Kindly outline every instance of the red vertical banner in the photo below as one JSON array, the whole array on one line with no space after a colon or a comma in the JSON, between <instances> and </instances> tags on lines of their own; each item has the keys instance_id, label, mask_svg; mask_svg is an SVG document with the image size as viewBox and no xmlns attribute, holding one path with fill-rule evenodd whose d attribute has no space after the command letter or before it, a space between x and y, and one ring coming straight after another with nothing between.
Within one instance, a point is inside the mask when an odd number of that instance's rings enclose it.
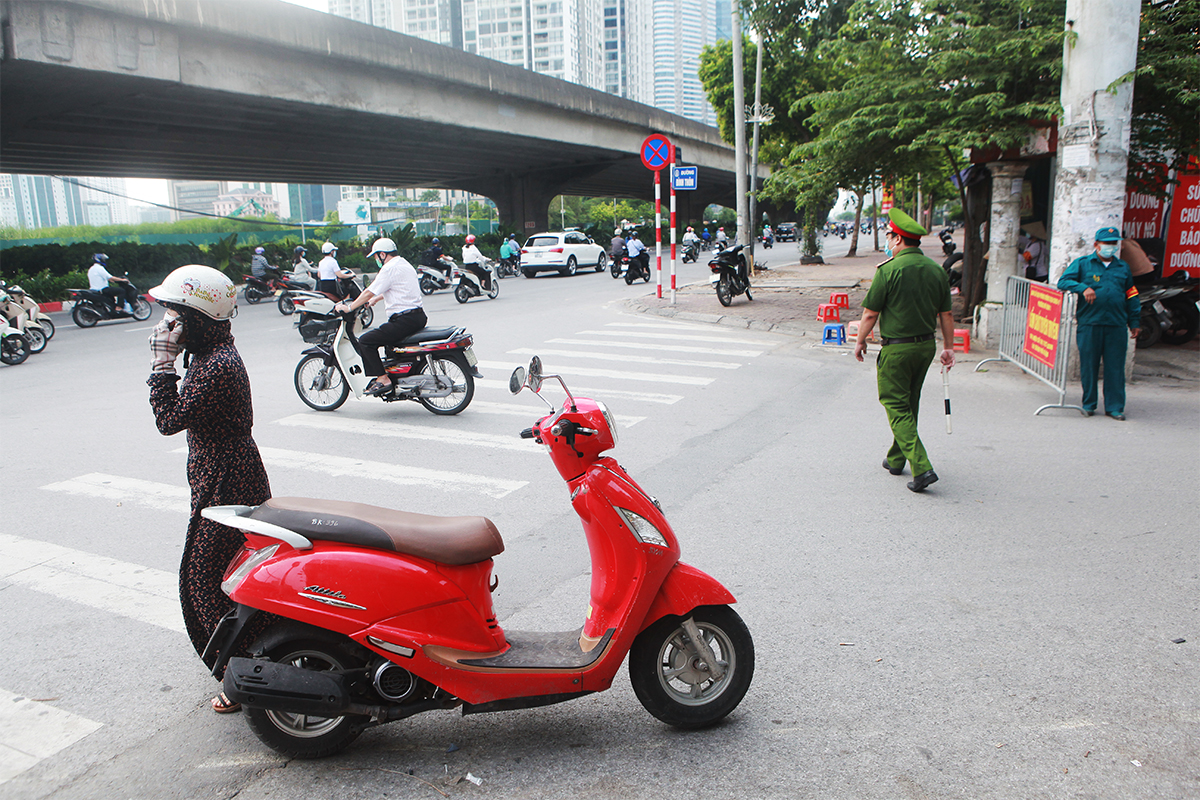
<instances>
[{"instance_id":1,"label":"red vertical banner","mask_svg":"<svg viewBox=\"0 0 1200 800\"><path fill-rule=\"evenodd\" d=\"M1161 276L1166 277L1178 271L1185 271L1192 277L1200 277L1200 174L1182 174L1175 189L1167 231Z\"/></svg>"},{"instance_id":2,"label":"red vertical banner","mask_svg":"<svg viewBox=\"0 0 1200 800\"><path fill-rule=\"evenodd\" d=\"M1024 345L1023 349L1024 353L1051 368L1055 367L1063 298L1062 293L1056 289L1037 283L1031 283L1030 289Z\"/></svg>"},{"instance_id":3,"label":"red vertical banner","mask_svg":"<svg viewBox=\"0 0 1200 800\"><path fill-rule=\"evenodd\" d=\"M880 208L880 212L882 215L886 215L894 205L894 197L893 192L890 186L884 185L882 188Z\"/></svg>"}]
</instances>

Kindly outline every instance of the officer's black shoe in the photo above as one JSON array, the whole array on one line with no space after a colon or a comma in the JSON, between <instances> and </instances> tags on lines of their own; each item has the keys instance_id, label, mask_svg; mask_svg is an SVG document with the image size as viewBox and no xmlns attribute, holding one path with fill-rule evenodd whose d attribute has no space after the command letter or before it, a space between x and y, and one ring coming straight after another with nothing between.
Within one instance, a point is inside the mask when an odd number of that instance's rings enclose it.
<instances>
[{"instance_id":1,"label":"officer's black shoe","mask_svg":"<svg viewBox=\"0 0 1200 800\"><path fill-rule=\"evenodd\" d=\"M1123 413L1110 413L1106 415L1116 420L1121 421L1125 421L1126 417Z\"/></svg>"},{"instance_id":2,"label":"officer's black shoe","mask_svg":"<svg viewBox=\"0 0 1200 800\"><path fill-rule=\"evenodd\" d=\"M885 460L882 463L883 468L889 471L890 474L897 476L902 474L903 470L903 464L899 467L891 467L885 458Z\"/></svg>"},{"instance_id":3,"label":"officer's black shoe","mask_svg":"<svg viewBox=\"0 0 1200 800\"><path fill-rule=\"evenodd\" d=\"M913 480L907 483L907 487L912 491L917 493L922 492L930 485L938 481L938 475L931 469L919 475L915 476Z\"/></svg>"},{"instance_id":4,"label":"officer's black shoe","mask_svg":"<svg viewBox=\"0 0 1200 800\"><path fill-rule=\"evenodd\" d=\"M1084 409L1083 413L1084 413L1085 416L1090 417L1094 416L1095 412L1092 410Z\"/></svg>"}]
</instances>

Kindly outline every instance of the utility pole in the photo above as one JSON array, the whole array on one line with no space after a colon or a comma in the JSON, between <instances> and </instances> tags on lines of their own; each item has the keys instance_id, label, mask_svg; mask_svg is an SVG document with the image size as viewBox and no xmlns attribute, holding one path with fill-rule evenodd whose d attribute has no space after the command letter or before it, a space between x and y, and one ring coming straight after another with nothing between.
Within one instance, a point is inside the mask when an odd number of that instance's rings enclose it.
<instances>
[{"instance_id":1,"label":"utility pole","mask_svg":"<svg viewBox=\"0 0 1200 800\"><path fill-rule=\"evenodd\" d=\"M747 186L744 87L744 65L740 6L733 2L731 15L732 45L733 45L732 64L734 95L734 103L736 202L737 227L736 242L744 245L749 243L750 237L746 236L745 228L749 214L747 204Z\"/></svg>"},{"instance_id":2,"label":"utility pole","mask_svg":"<svg viewBox=\"0 0 1200 800\"><path fill-rule=\"evenodd\" d=\"M764 108L761 102L761 95L764 41L760 31L758 38L756 53L755 98L751 120L753 124L753 139L751 153L750 185L751 189L749 200L750 236L749 240L750 260L753 269L757 269L755 254L755 245L760 218L757 207L757 194L759 185L757 172L760 136L760 125L769 123L774 117L771 108Z\"/></svg>"},{"instance_id":3,"label":"utility pole","mask_svg":"<svg viewBox=\"0 0 1200 800\"><path fill-rule=\"evenodd\" d=\"M1050 282L1055 283L1072 260L1091 251L1096 230L1108 226L1120 228L1123 222L1128 151L1130 135L1133 82L1124 82L1111 93L1107 87L1136 68L1141 3L1137 0L1067 0L1065 17L1068 35L1064 44L1063 69L1060 100L1064 115L1058 129L1057 174L1055 183L1051 231Z\"/></svg>"}]
</instances>

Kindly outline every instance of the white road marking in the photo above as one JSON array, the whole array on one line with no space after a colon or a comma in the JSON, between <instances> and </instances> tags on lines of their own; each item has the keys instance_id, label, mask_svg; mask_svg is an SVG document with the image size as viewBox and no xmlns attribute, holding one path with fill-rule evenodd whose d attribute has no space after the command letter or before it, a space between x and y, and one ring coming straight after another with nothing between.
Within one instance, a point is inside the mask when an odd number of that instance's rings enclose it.
<instances>
[{"instance_id":1,"label":"white road marking","mask_svg":"<svg viewBox=\"0 0 1200 800\"><path fill-rule=\"evenodd\" d=\"M176 574L48 543L0 534L0 584L12 584L128 618L181 633L185 632L178 596L178 578Z\"/></svg>"},{"instance_id":2,"label":"white road marking","mask_svg":"<svg viewBox=\"0 0 1200 800\"><path fill-rule=\"evenodd\" d=\"M154 325L130 329L123 329L123 332L129 333L130 332L143 332L147 331L152 330L156 327L157 323Z\"/></svg>"},{"instance_id":3,"label":"white road marking","mask_svg":"<svg viewBox=\"0 0 1200 800\"><path fill-rule=\"evenodd\" d=\"M554 374L608 378L627 381L649 382L699 386L708 386L715 379L690 376L647 373L622 370L605 370L573 366L565 367L553 366L547 368L546 374ZM500 369L510 373L518 365L512 362L480 361L479 368Z\"/></svg>"},{"instance_id":4,"label":"white road marking","mask_svg":"<svg viewBox=\"0 0 1200 800\"><path fill-rule=\"evenodd\" d=\"M571 385L572 393L578 396L585 396L603 400L607 403L610 398L642 402L670 405L682 400L683 396L678 395L638 392ZM509 393L508 381L476 379L476 388L499 390ZM552 385L558 390L556 382Z\"/></svg>"},{"instance_id":5,"label":"white road marking","mask_svg":"<svg viewBox=\"0 0 1200 800\"><path fill-rule=\"evenodd\" d=\"M89 496L163 510L190 513L190 490L185 487L99 473L90 473L72 479L43 486L47 490Z\"/></svg>"},{"instance_id":6,"label":"white road marking","mask_svg":"<svg viewBox=\"0 0 1200 800\"><path fill-rule=\"evenodd\" d=\"M521 348L507 351L507 354L548 356L558 356L572 358L583 358L626 363L691 367L707 369L739 369L743 364L732 362L702 361L660 358L652 356L605 353L590 351L582 351Z\"/></svg>"},{"instance_id":7,"label":"white road marking","mask_svg":"<svg viewBox=\"0 0 1200 800\"><path fill-rule=\"evenodd\" d=\"M466 473L429 469L376 461L265 447L259 447L260 454L267 465L318 472L332 476L362 478L386 481L400 485L416 485L453 490L460 489L473 489L490 497L501 498L527 485L527 481L502 479Z\"/></svg>"},{"instance_id":8,"label":"white road marking","mask_svg":"<svg viewBox=\"0 0 1200 800\"><path fill-rule=\"evenodd\" d=\"M729 343L754 346L771 346L777 343L760 340L755 340L733 337L706 335L675 334L667 333L608 330L604 331L592 330L577 331L575 335L592 335L610 337L635 337L644 339L663 340L673 340Z\"/></svg>"},{"instance_id":9,"label":"white road marking","mask_svg":"<svg viewBox=\"0 0 1200 800\"><path fill-rule=\"evenodd\" d=\"M534 407L474 400L469 408L477 412L525 418L531 423L545 416L550 411L546 406ZM631 427L646 418L641 416L614 415L618 424L626 428Z\"/></svg>"},{"instance_id":10,"label":"white road marking","mask_svg":"<svg viewBox=\"0 0 1200 800\"><path fill-rule=\"evenodd\" d=\"M682 345L668 345L657 343L650 345L638 342L582 340L578 339L555 338L547 340L547 344L562 344L611 347L644 350L651 347L656 351L703 354L708 355L719 355L735 357L760 357L764 351L758 350L733 350Z\"/></svg>"},{"instance_id":11,"label":"white road marking","mask_svg":"<svg viewBox=\"0 0 1200 800\"><path fill-rule=\"evenodd\" d=\"M421 440L477 447L510 450L529 453L540 453L540 447L527 440L520 440L515 435L511 437L447 429L439 429L396 423L388 423L331 416L327 414L305 414L301 413L277 420L275 424L303 427L335 432Z\"/></svg>"},{"instance_id":12,"label":"white road marking","mask_svg":"<svg viewBox=\"0 0 1200 800\"><path fill-rule=\"evenodd\" d=\"M99 723L57 708L45 702L40 702L0 689L0 785L45 759L57 753L102 727Z\"/></svg>"},{"instance_id":13,"label":"white road marking","mask_svg":"<svg viewBox=\"0 0 1200 800\"><path fill-rule=\"evenodd\" d=\"M664 320L660 322L614 322L606 323L606 327L650 328L703 331L710 331L713 329L711 324L690 323Z\"/></svg>"}]
</instances>

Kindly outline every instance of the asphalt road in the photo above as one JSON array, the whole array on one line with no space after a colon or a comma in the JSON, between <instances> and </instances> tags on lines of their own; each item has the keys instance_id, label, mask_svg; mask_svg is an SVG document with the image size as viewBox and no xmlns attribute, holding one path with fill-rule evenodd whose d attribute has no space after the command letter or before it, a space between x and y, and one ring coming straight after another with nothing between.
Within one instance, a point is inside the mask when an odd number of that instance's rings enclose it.
<instances>
[{"instance_id":1,"label":"asphalt road","mask_svg":"<svg viewBox=\"0 0 1200 800\"><path fill-rule=\"evenodd\" d=\"M874 394L874 368L813 340L630 314L623 301L647 288L584 273L503 281L499 299L460 306L445 292L427 299L432 324L464 324L475 334L484 380L470 408L458 417L437 418L417 405L352 400L333 414L310 412L297 398L290 382L303 343L272 305L243 308L233 327L255 390L256 429L275 494L345 498L432 514L483 514L496 521L508 548L497 560L497 610L505 628L566 630L580 625L590 583L586 549L566 492L544 451L523 447L515 434L539 415L539 400L506 392L507 373L535 351L578 392L605 400L623 425L615 457L660 501L680 539L684 558L727 584L755 638L758 667L749 695L723 725L685 734L660 725L639 706L622 671L609 692L548 708L466 717L439 711L366 732L346 753L318 762L287 761L263 747L238 715L217 717L207 707L215 688L181 631L173 583L186 523L185 441L157 434L146 399L148 323L109 324L81 331L64 319L45 353L1 370L4 523L0 544L0 798L345 797L641 798L650 795L739 798L1180 798L1200 795L1197 503L1200 404L1194 390L1139 384L1130 389L1129 422L1033 410L1051 399L1042 385L997 365L985 373L953 371L954 434L943 433L940 375L928 377L922 431L941 481L920 497L878 466L891 437ZM440 469L456 477L430 483L406 468ZM683 279L702 279L704 267L688 264ZM469 773L483 782L445 783ZM471 445L446 435L477 434Z\"/></svg>"}]
</instances>

